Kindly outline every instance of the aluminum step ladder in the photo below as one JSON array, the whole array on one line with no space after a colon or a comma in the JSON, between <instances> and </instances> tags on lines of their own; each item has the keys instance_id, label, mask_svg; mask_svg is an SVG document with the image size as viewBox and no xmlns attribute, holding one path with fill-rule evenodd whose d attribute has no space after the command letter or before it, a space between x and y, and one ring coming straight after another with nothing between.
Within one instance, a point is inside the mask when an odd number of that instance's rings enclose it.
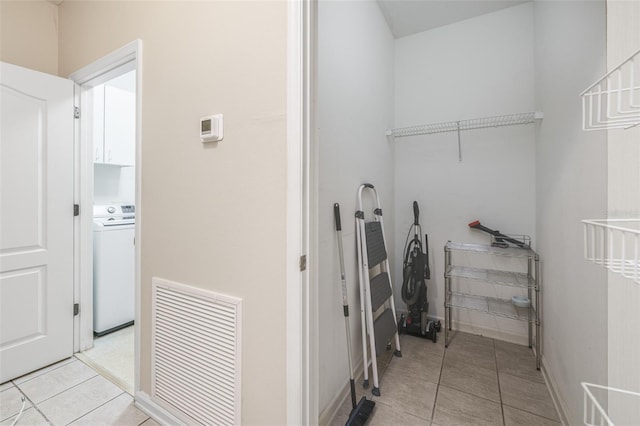
<instances>
[{"instance_id":1,"label":"aluminum step ladder","mask_svg":"<svg viewBox=\"0 0 640 426\"><path fill-rule=\"evenodd\" d=\"M357 252L358 257L361 310L364 377L364 388L368 387L369 383L368 374L368 366L372 365L373 383L372 395L380 396L376 356L382 353L394 338L395 342L395 356L402 357L400 346L390 270L386 247L382 211L379 198L373 185L366 183L359 187L356 217ZM375 204L372 221L366 222L362 201L364 193L372 195ZM369 340L369 352L372 357L368 360L367 335ZM382 312L376 315L380 309Z\"/></svg>"}]
</instances>

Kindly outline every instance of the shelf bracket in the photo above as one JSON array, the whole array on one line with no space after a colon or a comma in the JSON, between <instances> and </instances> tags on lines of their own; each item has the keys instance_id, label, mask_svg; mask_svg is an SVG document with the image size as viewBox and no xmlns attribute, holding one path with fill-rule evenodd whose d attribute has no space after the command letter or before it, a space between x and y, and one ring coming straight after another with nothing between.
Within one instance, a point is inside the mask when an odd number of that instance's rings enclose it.
<instances>
[{"instance_id":1,"label":"shelf bracket","mask_svg":"<svg viewBox=\"0 0 640 426\"><path fill-rule=\"evenodd\" d=\"M461 143L460 125L460 121L458 121L456 122L457 130L458 150L458 158L459 162L462 162Z\"/></svg>"}]
</instances>

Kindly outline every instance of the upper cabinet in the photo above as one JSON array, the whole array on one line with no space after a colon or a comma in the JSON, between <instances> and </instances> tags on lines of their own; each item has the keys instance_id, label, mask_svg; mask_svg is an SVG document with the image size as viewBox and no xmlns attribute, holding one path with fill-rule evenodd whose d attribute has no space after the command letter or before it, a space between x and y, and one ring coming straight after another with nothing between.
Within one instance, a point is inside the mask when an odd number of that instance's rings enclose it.
<instances>
[{"instance_id":1,"label":"upper cabinet","mask_svg":"<svg viewBox=\"0 0 640 426\"><path fill-rule=\"evenodd\" d=\"M94 162L124 166L133 166L135 162L135 93L107 83L94 89L94 95Z\"/></svg>"}]
</instances>

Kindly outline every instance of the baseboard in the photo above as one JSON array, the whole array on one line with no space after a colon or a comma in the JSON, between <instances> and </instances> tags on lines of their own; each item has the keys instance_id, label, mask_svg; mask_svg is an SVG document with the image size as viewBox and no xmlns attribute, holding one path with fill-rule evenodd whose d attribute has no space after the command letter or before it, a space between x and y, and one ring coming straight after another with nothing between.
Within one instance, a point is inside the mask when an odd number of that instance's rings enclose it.
<instances>
[{"instance_id":1,"label":"baseboard","mask_svg":"<svg viewBox=\"0 0 640 426\"><path fill-rule=\"evenodd\" d=\"M146 393L141 391L137 391L134 398L136 407L148 415L154 420L160 424L165 425L185 425L185 423L180 420L151 400L153 399Z\"/></svg>"},{"instance_id":2,"label":"baseboard","mask_svg":"<svg viewBox=\"0 0 640 426\"><path fill-rule=\"evenodd\" d=\"M521 345L528 345L528 336L525 334L514 333L467 323L454 321L452 324L452 328L453 332L458 331L476 335L479 335L493 339L504 341ZM444 327L444 319L440 319L443 329Z\"/></svg>"},{"instance_id":3,"label":"baseboard","mask_svg":"<svg viewBox=\"0 0 640 426\"><path fill-rule=\"evenodd\" d=\"M493 328L485 327L465 322L453 321L452 327L453 332L458 331L504 341L521 345L528 345L528 335L526 334L508 332ZM440 337L444 338L444 328L445 322L444 317L439 317L428 315L429 320L437 321L437 320L441 322L443 329ZM407 314L406 309L402 309L396 308L396 312L398 317L402 314Z\"/></svg>"},{"instance_id":4,"label":"baseboard","mask_svg":"<svg viewBox=\"0 0 640 426\"><path fill-rule=\"evenodd\" d=\"M563 425L566 426L570 424L566 415L567 411L565 402L560 396L557 384L547 367L546 359L543 355L541 362L541 371L545 380L548 389L552 400L557 412Z\"/></svg>"},{"instance_id":5,"label":"baseboard","mask_svg":"<svg viewBox=\"0 0 640 426\"><path fill-rule=\"evenodd\" d=\"M348 380L333 399L319 415L318 424L320 426L330 425L333 421L335 416L342 405L349 396L350 394L350 384ZM354 374L357 383L364 375L363 362L361 355L358 364L353 368L355 369Z\"/></svg>"}]
</instances>

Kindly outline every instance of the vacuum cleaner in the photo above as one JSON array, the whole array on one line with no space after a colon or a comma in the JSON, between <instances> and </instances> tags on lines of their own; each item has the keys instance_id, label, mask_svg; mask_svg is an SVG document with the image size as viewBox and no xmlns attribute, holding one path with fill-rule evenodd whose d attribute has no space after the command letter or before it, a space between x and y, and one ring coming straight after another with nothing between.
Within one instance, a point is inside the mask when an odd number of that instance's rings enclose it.
<instances>
[{"instance_id":1,"label":"vacuum cleaner","mask_svg":"<svg viewBox=\"0 0 640 426\"><path fill-rule=\"evenodd\" d=\"M419 220L419 207L417 201L413 202L414 221L408 231L404 249L402 299L407 305L408 315L402 314L398 326L398 332L430 339L435 343L437 339L437 334L441 328L441 321L433 321L428 319L428 305L426 280L430 280L430 271L428 261L428 237L425 233L424 244L421 238L422 232ZM409 239L413 231L413 239Z\"/></svg>"}]
</instances>

